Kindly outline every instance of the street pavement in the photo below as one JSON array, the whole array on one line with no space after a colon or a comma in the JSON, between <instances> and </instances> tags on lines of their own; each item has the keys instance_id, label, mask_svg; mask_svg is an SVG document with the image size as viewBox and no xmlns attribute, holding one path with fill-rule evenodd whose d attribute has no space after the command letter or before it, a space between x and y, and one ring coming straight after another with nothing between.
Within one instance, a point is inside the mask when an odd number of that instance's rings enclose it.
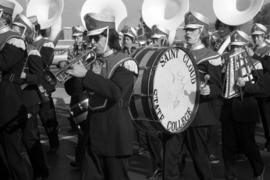
<instances>
[{"instance_id":1,"label":"street pavement","mask_svg":"<svg viewBox=\"0 0 270 180\"><path fill-rule=\"evenodd\" d=\"M77 138L75 134L69 133L70 127L67 117L69 116L68 109L68 104L70 99L65 92L63 88L59 87L53 95L54 101L56 106L57 116L60 126L59 134L60 138L60 146L58 150L55 154L47 153L48 149L49 149L47 136L46 136L42 127L40 125L41 137L41 141L43 145L48 165L50 169L50 175L48 180L80 180L80 174L79 170L73 168L69 164L74 158L74 154ZM150 159L148 153L142 155L133 155L130 159L129 163L130 165L129 174L131 180L147 180L147 176L151 174L152 167ZM238 162L236 167L239 176L239 180L252 180L252 170L248 162L249 161ZM193 167L192 162L188 157L186 166L183 174L181 179L186 180L198 180ZM265 176L264 180L270 180L270 152L261 151L266 167ZM224 174L222 161L220 164L212 165L214 177L215 180L223 180L223 174ZM264 142L263 135L263 131L261 126L259 126L256 133L256 139L260 147L262 147ZM222 153L219 153L220 158Z\"/></svg>"}]
</instances>

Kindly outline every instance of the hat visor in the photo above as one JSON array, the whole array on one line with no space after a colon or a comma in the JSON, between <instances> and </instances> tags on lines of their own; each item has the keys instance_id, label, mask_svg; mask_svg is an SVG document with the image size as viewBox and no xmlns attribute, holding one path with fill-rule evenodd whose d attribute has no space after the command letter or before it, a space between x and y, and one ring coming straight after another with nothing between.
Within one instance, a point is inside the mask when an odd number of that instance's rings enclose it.
<instances>
[{"instance_id":1,"label":"hat visor","mask_svg":"<svg viewBox=\"0 0 270 180\"><path fill-rule=\"evenodd\" d=\"M89 36L93 36L98 35L105 31L108 27L104 27L104 28L97 29L89 31L88 31L87 35Z\"/></svg>"},{"instance_id":2,"label":"hat visor","mask_svg":"<svg viewBox=\"0 0 270 180\"><path fill-rule=\"evenodd\" d=\"M79 36L83 35L83 33L73 33L72 36Z\"/></svg>"},{"instance_id":3,"label":"hat visor","mask_svg":"<svg viewBox=\"0 0 270 180\"><path fill-rule=\"evenodd\" d=\"M130 33L125 33L123 34L132 38L135 38L134 35L133 35Z\"/></svg>"},{"instance_id":4,"label":"hat visor","mask_svg":"<svg viewBox=\"0 0 270 180\"><path fill-rule=\"evenodd\" d=\"M186 25L185 25L183 29L185 30L186 29L197 29L202 27L202 25L198 24L188 24Z\"/></svg>"},{"instance_id":5,"label":"hat visor","mask_svg":"<svg viewBox=\"0 0 270 180\"><path fill-rule=\"evenodd\" d=\"M242 46L247 45L247 43L243 42L231 42L230 46L231 45Z\"/></svg>"},{"instance_id":6,"label":"hat visor","mask_svg":"<svg viewBox=\"0 0 270 180\"><path fill-rule=\"evenodd\" d=\"M163 34L155 34L150 37L153 39L158 39L166 36Z\"/></svg>"},{"instance_id":7,"label":"hat visor","mask_svg":"<svg viewBox=\"0 0 270 180\"><path fill-rule=\"evenodd\" d=\"M250 34L255 35L261 35L266 33L262 31L261 31L255 31Z\"/></svg>"}]
</instances>

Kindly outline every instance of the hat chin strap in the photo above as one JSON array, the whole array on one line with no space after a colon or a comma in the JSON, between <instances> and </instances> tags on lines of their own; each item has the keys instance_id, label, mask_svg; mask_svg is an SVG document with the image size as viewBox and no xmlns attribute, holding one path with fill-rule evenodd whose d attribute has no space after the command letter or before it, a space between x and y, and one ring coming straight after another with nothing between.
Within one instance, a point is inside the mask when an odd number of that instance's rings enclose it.
<instances>
[{"instance_id":1,"label":"hat chin strap","mask_svg":"<svg viewBox=\"0 0 270 180\"><path fill-rule=\"evenodd\" d=\"M107 33L105 47L104 45L103 55L107 53L105 52L109 51L107 49L108 45L109 33L109 28L107 27L106 29Z\"/></svg>"}]
</instances>

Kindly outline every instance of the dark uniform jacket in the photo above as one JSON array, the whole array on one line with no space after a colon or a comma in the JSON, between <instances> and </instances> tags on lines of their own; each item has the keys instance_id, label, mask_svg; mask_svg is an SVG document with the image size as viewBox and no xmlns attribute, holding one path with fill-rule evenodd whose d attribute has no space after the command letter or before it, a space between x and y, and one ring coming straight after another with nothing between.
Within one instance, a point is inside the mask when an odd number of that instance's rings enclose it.
<instances>
[{"instance_id":1,"label":"dark uniform jacket","mask_svg":"<svg viewBox=\"0 0 270 180\"><path fill-rule=\"evenodd\" d=\"M263 69L263 74L262 78L259 79L255 82L257 83L246 83L246 84L244 88L246 89L244 89L246 93L260 98L265 98L270 97L270 54L263 56L254 55L253 58L258 60L262 63ZM268 49L268 53L270 49L270 47L269 46Z\"/></svg>"},{"instance_id":2,"label":"dark uniform jacket","mask_svg":"<svg viewBox=\"0 0 270 180\"><path fill-rule=\"evenodd\" d=\"M70 105L71 106L81 101L85 98L85 94L84 90L85 90L82 85L82 78L72 77L64 83L65 91L66 89L67 94L71 96L71 100ZM68 59L70 60L81 54L85 52L87 47L85 43L82 43L81 46L74 44L71 49L69 49Z\"/></svg>"},{"instance_id":3,"label":"dark uniform jacket","mask_svg":"<svg viewBox=\"0 0 270 180\"><path fill-rule=\"evenodd\" d=\"M210 86L210 95L205 96L201 95L200 96L199 106L197 112L195 119L191 125L193 127L202 126L213 125L218 123L216 113L214 108L215 106L215 99L221 96L222 87L221 74L221 58L217 53L212 50L205 47L203 47L195 50L191 50L191 53L195 59L199 71L200 77L200 78L203 82L206 74L210 75L210 79L209 79L207 84Z\"/></svg>"},{"instance_id":4,"label":"dark uniform jacket","mask_svg":"<svg viewBox=\"0 0 270 180\"><path fill-rule=\"evenodd\" d=\"M0 70L3 74L2 82L0 82L0 127L1 127L12 120L17 117L20 112L22 112L23 103L22 98L22 91L20 87L21 83L22 83L20 78L22 70L26 60L27 55L26 51L13 45L6 43L6 42L13 37L17 39L21 39L18 34L11 31L8 31L0 34L1 45L2 49L0 51Z\"/></svg>"},{"instance_id":5,"label":"dark uniform jacket","mask_svg":"<svg viewBox=\"0 0 270 180\"><path fill-rule=\"evenodd\" d=\"M40 53L41 57L42 69L43 72L41 82L42 86L46 89L47 93L51 93L51 92L55 91L56 80L55 78L50 71L50 65L52 64L54 57L54 49L53 44L51 45L53 46L46 46L43 44L48 43L52 43L52 42L47 39L42 37L43 36L39 36L34 40L33 45ZM50 79L52 80L47 80Z\"/></svg>"},{"instance_id":6,"label":"dark uniform jacket","mask_svg":"<svg viewBox=\"0 0 270 180\"><path fill-rule=\"evenodd\" d=\"M40 104L42 100L41 97L41 93L39 89L37 87L41 85L41 81L43 74L43 70L41 57L37 55L29 55L28 57L27 64L27 68L28 68L25 82L25 86L26 86L23 90L23 99L26 106L27 107L31 107Z\"/></svg>"},{"instance_id":7,"label":"dark uniform jacket","mask_svg":"<svg viewBox=\"0 0 270 180\"><path fill-rule=\"evenodd\" d=\"M128 113L128 100L133 88L134 74L124 66L120 65L117 68L109 79L101 75L93 73L90 69L83 80L83 86L87 89L94 92L99 96L101 96L107 99L107 105L102 109L93 111L90 113L88 113L89 131L89 136L90 148L95 152L101 155L108 156L117 156L130 155L132 152L133 125ZM103 61L108 65L110 61L120 60L128 56L122 53L115 53L103 59ZM106 66L103 66L105 70L106 72Z\"/></svg>"}]
</instances>

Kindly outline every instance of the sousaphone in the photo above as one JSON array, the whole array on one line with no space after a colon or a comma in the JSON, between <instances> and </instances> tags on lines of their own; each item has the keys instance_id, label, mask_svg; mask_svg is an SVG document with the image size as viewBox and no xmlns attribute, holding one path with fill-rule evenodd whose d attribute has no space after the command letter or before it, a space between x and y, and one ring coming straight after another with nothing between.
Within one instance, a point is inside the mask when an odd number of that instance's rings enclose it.
<instances>
[{"instance_id":1,"label":"sousaphone","mask_svg":"<svg viewBox=\"0 0 270 180\"><path fill-rule=\"evenodd\" d=\"M50 29L50 33L49 38L50 40L55 41L56 38L59 33L62 29L62 15L64 7L64 0L29 0L27 4L26 13L26 17L33 16L37 16L38 21L41 27L41 29Z\"/></svg>"},{"instance_id":2,"label":"sousaphone","mask_svg":"<svg viewBox=\"0 0 270 180\"><path fill-rule=\"evenodd\" d=\"M219 20L225 24L233 26L236 26L241 25L253 19L257 13L261 10L262 6L263 6L264 0L248 0L250 1L242 0L213 0L213 6L214 12L216 16ZM248 5L248 7L245 6Z\"/></svg>"},{"instance_id":3,"label":"sousaphone","mask_svg":"<svg viewBox=\"0 0 270 180\"><path fill-rule=\"evenodd\" d=\"M232 26L239 26L244 24L252 20L261 9L263 5L264 1L265 0L251 0L247 1L243 0L213 0L213 9L216 16L219 20L225 24ZM219 54L222 54L227 47L230 43L230 37L228 36L227 38L221 46L218 51ZM247 7L245 6L248 5Z\"/></svg>"},{"instance_id":4,"label":"sousaphone","mask_svg":"<svg viewBox=\"0 0 270 180\"><path fill-rule=\"evenodd\" d=\"M184 22L184 18L185 14L189 11L189 0L144 0L143 4L142 5L142 17L146 25L150 28L152 28L154 24L165 29L169 30L169 41L171 45L175 37L176 31L177 28Z\"/></svg>"},{"instance_id":5,"label":"sousaphone","mask_svg":"<svg viewBox=\"0 0 270 180\"><path fill-rule=\"evenodd\" d=\"M265 0L251 0L247 1L227 0L213 0L213 6L214 12L216 16L219 20L225 24L232 26L237 26L242 25L252 20L261 9ZM229 58L225 59L226 63L224 66L226 67L226 72L225 79L223 87L223 93L224 98L228 99L241 96L239 97L243 98L242 88L238 87L235 83L239 77L247 79L247 81L254 82L254 78L251 71L255 68L245 49L244 51L237 52L229 55ZM226 48L230 45L232 39L237 33L246 39L249 39L248 35L241 31L235 30L228 35L226 39L221 46L218 51L219 54L222 54Z\"/></svg>"}]
</instances>

